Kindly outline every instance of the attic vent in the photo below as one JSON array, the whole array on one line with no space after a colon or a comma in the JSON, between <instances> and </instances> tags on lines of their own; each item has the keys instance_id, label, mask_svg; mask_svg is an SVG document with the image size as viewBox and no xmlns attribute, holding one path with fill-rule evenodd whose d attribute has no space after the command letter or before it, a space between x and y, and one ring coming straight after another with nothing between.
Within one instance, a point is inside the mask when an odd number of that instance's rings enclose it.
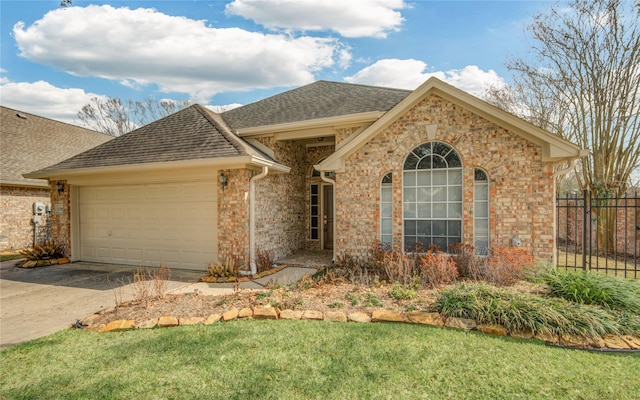
<instances>
[{"instance_id":1,"label":"attic vent","mask_svg":"<svg viewBox=\"0 0 640 400\"><path fill-rule=\"evenodd\" d=\"M21 113L17 113L16 116L19 118L23 119L27 119L27 116Z\"/></svg>"}]
</instances>

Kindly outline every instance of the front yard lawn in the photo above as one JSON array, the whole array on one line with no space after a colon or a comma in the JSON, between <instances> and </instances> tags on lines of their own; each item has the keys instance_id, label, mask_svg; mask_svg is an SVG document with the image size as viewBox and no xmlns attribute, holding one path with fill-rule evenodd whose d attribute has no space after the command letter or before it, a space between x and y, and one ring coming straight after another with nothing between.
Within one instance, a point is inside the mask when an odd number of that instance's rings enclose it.
<instances>
[{"instance_id":1,"label":"front yard lawn","mask_svg":"<svg viewBox=\"0 0 640 400\"><path fill-rule=\"evenodd\" d=\"M638 354L604 353L548 347L540 342L416 325L379 323L367 324L308 321L276 321L239 320L213 325L96 334L77 330L66 330L47 337L0 351L0 399L253 399L365 399L376 398L409 399L417 398L486 399L636 399L640 390L640 358Z\"/></svg>"}]
</instances>

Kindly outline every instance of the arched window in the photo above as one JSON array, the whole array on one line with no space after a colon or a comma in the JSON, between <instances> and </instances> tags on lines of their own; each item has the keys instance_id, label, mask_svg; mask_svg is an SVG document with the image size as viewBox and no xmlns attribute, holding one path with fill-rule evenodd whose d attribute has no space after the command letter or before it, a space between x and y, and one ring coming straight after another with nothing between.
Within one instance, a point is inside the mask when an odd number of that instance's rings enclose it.
<instances>
[{"instance_id":1,"label":"arched window","mask_svg":"<svg viewBox=\"0 0 640 400\"><path fill-rule=\"evenodd\" d=\"M477 168L474 171L474 244L475 254L480 255L488 255L489 245L489 193L489 181L487 173L481 169Z\"/></svg>"},{"instance_id":2,"label":"arched window","mask_svg":"<svg viewBox=\"0 0 640 400\"><path fill-rule=\"evenodd\" d=\"M381 183L380 204L380 224L381 228L380 235L380 241L385 246L392 246L392 226L393 214L392 191L392 184L393 180L392 173L387 173L382 179Z\"/></svg>"},{"instance_id":3,"label":"arched window","mask_svg":"<svg viewBox=\"0 0 640 400\"><path fill-rule=\"evenodd\" d=\"M462 164L458 153L449 145L439 142L428 142L414 148L406 158L403 169L403 224L404 244L406 249L412 250L418 242L425 250L433 245L444 251L462 241Z\"/></svg>"}]
</instances>

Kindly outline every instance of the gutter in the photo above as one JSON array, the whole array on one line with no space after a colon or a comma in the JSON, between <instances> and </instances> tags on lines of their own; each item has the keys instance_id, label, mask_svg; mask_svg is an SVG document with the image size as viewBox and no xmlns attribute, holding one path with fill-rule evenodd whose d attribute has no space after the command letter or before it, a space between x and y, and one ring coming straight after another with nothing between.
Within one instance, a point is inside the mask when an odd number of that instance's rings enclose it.
<instances>
[{"instance_id":1,"label":"gutter","mask_svg":"<svg viewBox=\"0 0 640 400\"><path fill-rule=\"evenodd\" d=\"M255 211L255 203L256 205L255 196L255 182L262 179L267 176L269 170L269 166L263 166L261 173L250 178L249 182L250 186L250 193L249 197L250 205L250 214L249 218L250 230L249 238L250 252L249 256L250 258L250 274L254 276L257 272L257 267L255 262L256 256L255 229L256 224Z\"/></svg>"}]
</instances>

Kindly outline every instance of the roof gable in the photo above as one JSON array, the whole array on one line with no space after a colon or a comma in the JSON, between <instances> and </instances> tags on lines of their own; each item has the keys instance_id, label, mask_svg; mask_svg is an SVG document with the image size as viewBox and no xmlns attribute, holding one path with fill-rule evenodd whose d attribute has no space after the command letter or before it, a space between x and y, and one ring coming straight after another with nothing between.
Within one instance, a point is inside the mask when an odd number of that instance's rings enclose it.
<instances>
[{"instance_id":1,"label":"roof gable","mask_svg":"<svg viewBox=\"0 0 640 400\"><path fill-rule=\"evenodd\" d=\"M396 89L354 84L325 81L319 81L222 113L222 116L232 129L239 131L249 128L284 124L378 111L387 111L411 93L411 91Z\"/></svg>"},{"instance_id":2,"label":"roof gable","mask_svg":"<svg viewBox=\"0 0 640 400\"><path fill-rule=\"evenodd\" d=\"M558 162L575 159L585 155L585 150L561 137L529 123L505 111L436 78L432 77L419 87L371 125L356 134L334 153L317 166L318 170L333 171L339 171L344 169L344 160L393 123L424 98L430 95L437 95L470 111L542 147L544 161Z\"/></svg>"},{"instance_id":3,"label":"roof gable","mask_svg":"<svg viewBox=\"0 0 640 400\"><path fill-rule=\"evenodd\" d=\"M24 186L35 186L48 187L48 183L38 179L23 178L23 174L36 170L61 161L113 139L113 137L99 132L6 107L0 105L0 166L2 171L1 184Z\"/></svg>"}]
</instances>

